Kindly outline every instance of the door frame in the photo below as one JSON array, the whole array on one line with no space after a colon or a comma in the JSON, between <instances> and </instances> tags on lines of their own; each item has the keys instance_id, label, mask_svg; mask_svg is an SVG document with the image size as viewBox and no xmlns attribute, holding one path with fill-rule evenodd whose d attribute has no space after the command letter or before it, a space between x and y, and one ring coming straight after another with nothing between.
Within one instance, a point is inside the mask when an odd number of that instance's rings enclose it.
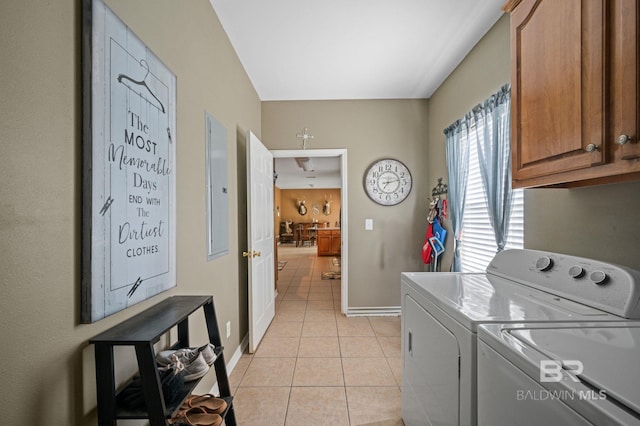
<instances>
[{"instance_id":1,"label":"door frame","mask_svg":"<svg viewBox=\"0 0 640 426\"><path fill-rule=\"evenodd\" d=\"M348 230L347 181L347 149L307 149L305 150L270 150L274 158L317 157L340 157L341 191L341 215L340 219L341 231L341 311L345 315L348 311Z\"/></svg>"}]
</instances>

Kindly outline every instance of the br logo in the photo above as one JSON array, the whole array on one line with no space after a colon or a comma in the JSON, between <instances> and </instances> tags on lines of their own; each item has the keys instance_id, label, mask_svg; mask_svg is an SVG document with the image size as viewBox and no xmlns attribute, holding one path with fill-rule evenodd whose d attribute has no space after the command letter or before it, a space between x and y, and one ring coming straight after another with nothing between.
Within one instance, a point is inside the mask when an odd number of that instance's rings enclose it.
<instances>
[{"instance_id":1,"label":"br logo","mask_svg":"<svg viewBox=\"0 0 640 426\"><path fill-rule=\"evenodd\" d=\"M575 382L581 381L576 377L583 372L584 368L583 363L577 360L565 360L561 361L551 360L540 360L540 382L559 382L563 380L564 376L562 372L564 370L570 379Z\"/></svg>"}]
</instances>

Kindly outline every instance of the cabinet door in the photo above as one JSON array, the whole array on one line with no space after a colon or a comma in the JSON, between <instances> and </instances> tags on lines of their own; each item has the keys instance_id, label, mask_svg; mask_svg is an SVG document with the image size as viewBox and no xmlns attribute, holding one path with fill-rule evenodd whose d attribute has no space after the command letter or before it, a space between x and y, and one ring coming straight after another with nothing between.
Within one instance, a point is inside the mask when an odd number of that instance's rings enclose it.
<instances>
[{"instance_id":1,"label":"cabinet door","mask_svg":"<svg viewBox=\"0 0 640 426\"><path fill-rule=\"evenodd\" d=\"M338 233L337 235L332 233L331 240L331 253L334 255L341 255L341 237Z\"/></svg>"},{"instance_id":2,"label":"cabinet door","mask_svg":"<svg viewBox=\"0 0 640 426\"><path fill-rule=\"evenodd\" d=\"M638 131L640 123L638 90L639 88L640 70L638 46L638 28L639 8L636 0L615 0L610 3L612 8L611 63L611 91L612 101L610 106L612 119L611 130L608 141L612 144L616 161L635 159L640 157L640 147Z\"/></svg>"},{"instance_id":3,"label":"cabinet door","mask_svg":"<svg viewBox=\"0 0 640 426\"><path fill-rule=\"evenodd\" d=\"M605 0L523 0L513 11L511 18L512 80L512 135L513 181L529 179L571 170L587 168L605 162L604 72Z\"/></svg>"},{"instance_id":4,"label":"cabinet door","mask_svg":"<svg viewBox=\"0 0 640 426\"><path fill-rule=\"evenodd\" d=\"M319 231L317 241L318 248L317 252L319 256L330 255L331 245L331 237L329 233L323 231Z\"/></svg>"}]
</instances>

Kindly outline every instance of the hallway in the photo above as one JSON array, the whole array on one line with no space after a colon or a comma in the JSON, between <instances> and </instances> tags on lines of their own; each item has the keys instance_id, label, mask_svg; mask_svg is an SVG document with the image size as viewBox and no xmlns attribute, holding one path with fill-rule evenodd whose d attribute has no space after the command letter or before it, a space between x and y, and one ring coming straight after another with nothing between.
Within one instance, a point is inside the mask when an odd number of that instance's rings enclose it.
<instances>
[{"instance_id":1,"label":"hallway","mask_svg":"<svg viewBox=\"0 0 640 426\"><path fill-rule=\"evenodd\" d=\"M316 256L316 247L279 246L279 260L287 262L279 273L277 286L276 315L256 353L242 355L230 377L238 424L243 426L260 425L312 426L317 425L403 425L400 413L401 349L400 319L396 317L367 317L347 318L340 313L340 279L322 279L321 272L340 271L339 258Z\"/></svg>"}]
</instances>

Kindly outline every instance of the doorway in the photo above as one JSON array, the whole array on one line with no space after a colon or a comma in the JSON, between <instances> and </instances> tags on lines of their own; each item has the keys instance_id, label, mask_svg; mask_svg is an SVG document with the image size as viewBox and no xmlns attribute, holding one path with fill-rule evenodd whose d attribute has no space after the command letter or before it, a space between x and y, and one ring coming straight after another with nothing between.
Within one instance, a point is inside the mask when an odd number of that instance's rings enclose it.
<instances>
[{"instance_id":1,"label":"doorway","mask_svg":"<svg viewBox=\"0 0 640 426\"><path fill-rule=\"evenodd\" d=\"M348 218L347 193L347 149L312 149L308 150L271 150L274 160L281 159L297 159L302 169L305 161L300 159L307 159L312 163L314 158L322 159L325 158L334 158L338 159L339 169L340 207L340 216L339 225L341 233L341 260L340 264L341 282L341 312L346 315L348 304ZM277 168L274 172L278 173Z\"/></svg>"}]
</instances>

